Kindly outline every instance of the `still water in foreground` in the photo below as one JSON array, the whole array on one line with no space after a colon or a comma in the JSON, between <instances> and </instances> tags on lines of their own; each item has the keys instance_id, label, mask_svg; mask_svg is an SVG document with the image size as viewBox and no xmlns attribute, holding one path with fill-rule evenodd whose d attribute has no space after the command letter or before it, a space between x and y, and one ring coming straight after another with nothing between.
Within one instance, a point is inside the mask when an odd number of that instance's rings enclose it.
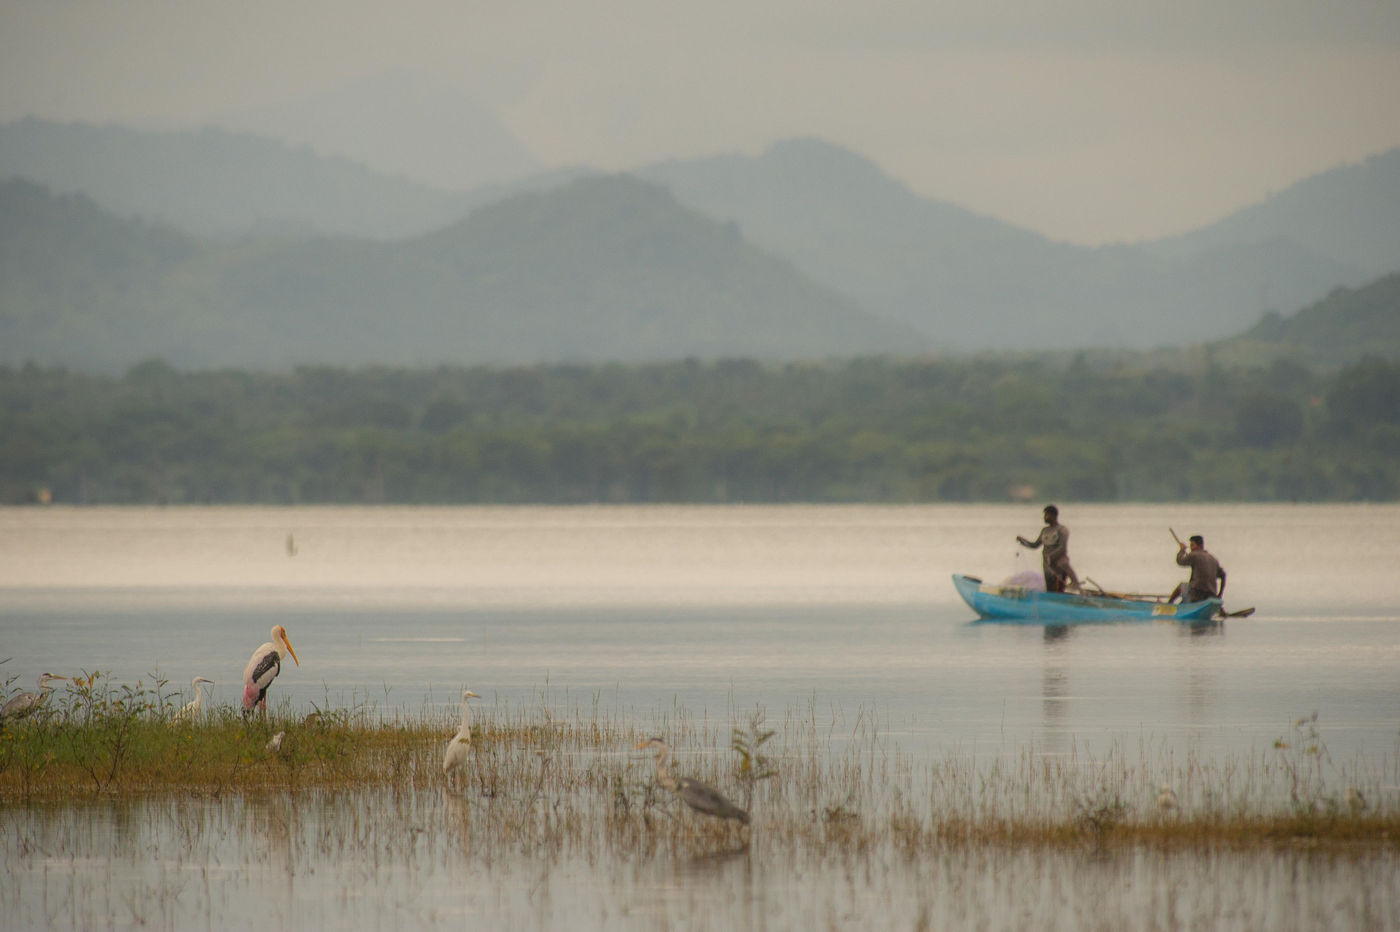
<instances>
[{"instance_id":1,"label":"still water in foreground","mask_svg":"<svg viewBox=\"0 0 1400 932\"><path fill-rule=\"evenodd\" d=\"M273 623L285 624L300 657L273 686L273 708L291 717L328 706L382 719L441 719L447 739L462 686L484 695L477 717L603 718L674 736L679 724L710 726L717 739L681 750L723 756L727 728L761 709L769 722L809 721L833 759L857 750L923 768L964 767L972 787L1009 761L1073 762L1076 772L1130 757L1133 812L1147 811L1159 780L1179 781L1185 807L1204 806L1223 780L1236 793L1263 769L1273 773L1249 791L1261 806L1288 805L1287 768L1302 726L1320 749L1313 772L1327 801L1356 784L1378 808L1400 805L1400 576L1400 509L1390 506L1062 506L1077 569L1109 588L1164 593L1181 577L1168 531L1203 533L1230 573L1227 608L1257 607L1255 617L1194 631L1156 623L1049 629L977 624L951 590L953 571L997 579L1038 564L1011 541L1036 530L1039 507L428 509L0 509L0 659L25 688L39 672L107 671L115 682L214 678L213 703L235 703L243 663ZM6 804L4 907L17 926L294 927L439 926L599 927L1380 928L1400 926L1396 847L1327 854L1292 844L1228 851L932 845L910 851L893 838L765 841L758 818L748 847L709 834L685 845L554 843L552 834L522 833L512 848L509 810L530 793L458 797L425 777L397 790L291 791L269 797L73 801L58 807ZM555 799L557 819L596 819L606 797ZM939 805L926 780L906 790L925 807ZM843 810L841 798L824 798L812 818ZM649 782L644 760L628 792Z\"/></svg>"}]
</instances>

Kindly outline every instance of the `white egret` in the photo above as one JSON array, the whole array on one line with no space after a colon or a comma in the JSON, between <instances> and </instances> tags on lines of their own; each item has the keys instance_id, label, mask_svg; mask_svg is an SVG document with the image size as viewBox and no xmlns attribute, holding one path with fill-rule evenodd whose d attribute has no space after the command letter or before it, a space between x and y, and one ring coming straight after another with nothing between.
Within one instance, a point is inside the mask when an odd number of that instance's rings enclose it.
<instances>
[{"instance_id":1,"label":"white egret","mask_svg":"<svg viewBox=\"0 0 1400 932\"><path fill-rule=\"evenodd\" d=\"M194 699L182 707L172 718L171 724L193 721L198 721L202 714L203 692L200 684L208 684L213 685L214 681L200 676L194 676L190 684L194 692Z\"/></svg>"},{"instance_id":2,"label":"white egret","mask_svg":"<svg viewBox=\"0 0 1400 932\"><path fill-rule=\"evenodd\" d=\"M1163 784L1159 788L1159 795L1157 799L1157 804L1160 811L1165 814L1174 813L1178 808L1178 799L1173 789L1168 785Z\"/></svg>"},{"instance_id":3,"label":"white egret","mask_svg":"<svg viewBox=\"0 0 1400 932\"><path fill-rule=\"evenodd\" d=\"M444 754L443 765L444 772L449 775L464 768L467 761L471 745L471 734L468 699L481 698L471 690L464 690L461 696L461 723L458 730L448 743Z\"/></svg>"},{"instance_id":4,"label":"white egret","mask_svg":"<svg viewBox=\"0 0 1400 932\"><path fill-rule=\"evenodd\" d=\"M0 719L25 717L37 711L48 699L53 688L51 683L60 680L67 680L68 677L43 672L37 679L38 692L22 692L10 698L0 709Z\"/></svg>"},{"instance_id":5,"label":"white egret","mask_svg":"<svg viewBox=\"0 0 1400 932\"><path fill-rule=\"evenodd\" d=\"M284 626L276 625L271 628L271 640L261 645L252 655L243 673L244 690L243 695L244 716L256 708L266 711L266 696L268 688L280 672L282 653L288 653L299 667L299 661L288 639Z\"/></svg>"},{"instance_id":6,"label":"white egret","mask_svg":"<svg viewBox=\"0 0 1400 932\"><path fill-rule=\"evenodd\" d=\"M1344 801L1352 813L1356 814L1366 809L1368 804L1360 789L1354 786L1348 786L1344 795Z\"/></svg>"},{"instance_id":7,"label":"white egret","mask_svg":"<svg viewBox=\"0 0 1400 932\"><path fill-rule=\"evenodd\" d=\"M697 812L723 819L734 819L745 825L749 824L750 818L746 811L731 802L716 789L700 781L684 777L677 779L670 774L668 767L671 751L663 739L654 737L637 743L636 749L654 748L656 752L656 771L658 783L664 788L678 795L686 805Z\"/></svg>"},{"instance_id":8,"label":"white egret","mask_svg":"<svg viewBox=\"0 0 1400 932\"><path fill-rule=\"evenodd\" d=\"M268 753L276 755L281 753L286 733L285 731L279 731L266 742L265 748Z\"/></svg>"}]
</instances>

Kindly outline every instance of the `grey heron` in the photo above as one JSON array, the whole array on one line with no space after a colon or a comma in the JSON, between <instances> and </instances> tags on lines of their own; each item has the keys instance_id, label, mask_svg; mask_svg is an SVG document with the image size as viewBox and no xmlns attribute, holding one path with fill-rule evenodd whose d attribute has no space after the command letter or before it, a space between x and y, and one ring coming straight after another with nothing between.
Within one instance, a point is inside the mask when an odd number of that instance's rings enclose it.
<instances>
[{"instance_id":1,"label":"grey heron","mask_svg":"<svg viewBox=\"0 0 1400 932\"><path fill-rule=\"evenodd\" d=\"M254 651L243 673L243 704L245 716L256 707L265 711L267 690L280 672L282 654L289 653L298 667L299 661L288 639L284 626L276 625L271 628L271 640L263 644Z\"/></svg>"},{"instance_id":2,"label":"grey heron","mask_svg":"<svg viewBox=\"0 0 1400 932\"><path fill-rule=\"evenodd\" d=\"M184 705L172 718L171 725L188 721L198 721L202 715L203 692L200 687L202 683L212 685L214 681L200 676L194 676L190 684L194 692L193 700Z\"/></svg>"},{"instance_id":3,"label":"grey heron","mask_svg":"<svg viewBox=\"0 0 1400 932\"><path fill-rule=\"evenodd\" d=\"M67 680L68 677L46 673L41 674L37 679L38 692L22 692L10 698L0 709L0 719L25 717L35 712L46 702L53 688L51 683L60 680Z\"/></svg>"},{"instance_id":4,"label":"grey heron","mask_svg":"<svg viewBox=\"0 0 1400 932\"><path fill-rule=\"evenodd\" d=\"M730 801L716 789L700 781L688 777L674 778L668 769L672 749L659 736L640 741L636 746L638 750L653 748L656 752L656 773L658 783L664 788L678 795L684 803L694 811L722 819L734 819L745 825L749 824L750 818L747 812Z\"/></svg>"},{"instance_id":5,"label":"grey heron","mask_svg":"<svg viewBox=\"0 0 1400 932\"><path fill-rule=\"evenodd\" d=\"M471 731L468 701L479 696L471 690L464 690L461 695L461 721L459 729L449 741L445 751L443 762L444 773L449 775L464 768L466 764L471 745Z\"/></svg>"}]
</instances>

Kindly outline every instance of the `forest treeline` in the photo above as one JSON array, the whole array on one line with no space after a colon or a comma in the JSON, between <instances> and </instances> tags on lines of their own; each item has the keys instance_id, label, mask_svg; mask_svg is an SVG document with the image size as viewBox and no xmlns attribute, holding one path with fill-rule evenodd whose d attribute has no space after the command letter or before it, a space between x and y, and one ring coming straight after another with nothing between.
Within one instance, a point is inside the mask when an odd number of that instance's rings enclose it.
<instances>
[{"instance_id":1,"label":"forest treeline","mask_svg":"<svg viewBox=\"0 0 1400 932\"><path fill-rule=\"evenodd\" d=\"M1082 354L1071 358L858 359L817 364L768 364L742 360L636 365L386 369L301 368L290 372L178 371L161 361L145 362L117 378L35 366L0 369L0 501L82 503L270 503L907 502L1042 500L1103 501L1380 501L1400 498L1400 365L1375 358L1325 373L1286 360L1255 368L1222 368L1203 355L1191 366L1150 364L1142 356L1097 361Z\"/></svg>"}]
</instances>

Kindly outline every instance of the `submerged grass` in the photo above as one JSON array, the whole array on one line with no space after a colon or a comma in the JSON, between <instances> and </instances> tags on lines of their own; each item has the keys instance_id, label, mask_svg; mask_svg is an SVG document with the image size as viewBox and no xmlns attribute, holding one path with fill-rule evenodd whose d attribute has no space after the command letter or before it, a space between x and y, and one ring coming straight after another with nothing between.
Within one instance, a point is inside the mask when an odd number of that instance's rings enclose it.
<instances>
[{"instance_id":1,"label":"submerged grass","mask_svg":"<svg viewBox=\"0 0 1400 932\"><path fill-rule=\"evenodd\" d=\"M1363 774L1330 761L1315 718L1301 720L1270 749L1230 761L1177 760L1141 745L1136 753L1042 755L1034 750L982 759L961 755L932 760L907 757L877 730L875 716L860 714L847 734L819 729L814 711L791 711L771 727L760 710L733 722L694 721L680 708L665 717L677 774L710 782L752 812L752 828L742 829L692 813L656 783L651 755L631 750L646 734L640 725L594 709L561 717L544 704L535 709L478 708L470 763L461 775L444 775L441 758L457 716L449 710L412 717L387 717L370 706L245 719L231 708L217 708L197 722L173 722L177 696L163 681L116 687L99 675L85 675L32 717L0 723L0 809L145 799L282 798L323 800L349 794L388 794L395 812L433 803L432 823L461 829L475 850L487 853L666 851L685 855L755 846L852 853L891 849L911 856L962 845L1212 848L1232 845L1388 849L1400 846L1400 809L1393 794L1396 774Z\"/></svg>"}]
</instances>

